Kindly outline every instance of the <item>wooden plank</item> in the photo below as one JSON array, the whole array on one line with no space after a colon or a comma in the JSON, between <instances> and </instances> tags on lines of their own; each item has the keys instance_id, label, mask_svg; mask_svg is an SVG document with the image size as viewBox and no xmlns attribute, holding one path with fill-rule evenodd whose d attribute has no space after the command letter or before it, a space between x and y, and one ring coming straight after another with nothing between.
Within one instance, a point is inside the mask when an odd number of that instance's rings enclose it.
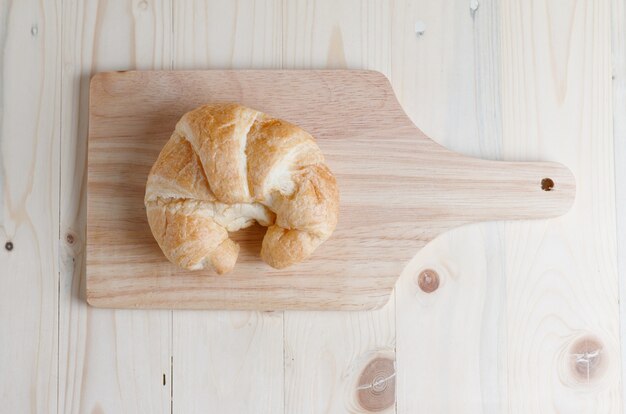
<instances>
[{"instance_id":1,"label":"wooden plank","mask_svg":"<svg viewBox=\"0 0 626 414\"><path fill-rule=\"evenodd\" d=\"M58 106L60 86L59 58L60 54L60 6L57 1L43 3L34 1L4 2L0 3L0 345L0 397L3 412L55 412L57 408L57 342L58 268L57 264L59 221L58 217L60 114Z\"/></svg>"},{"instance_id":2,"label":"wooden plank","mask_svg":"<svg viewBox=\"0 0 626 414\"><path fill-rule=\"evenodd\" d=\"M194 69L274 69L281 67L281 21L282 11L281 2L277 0L252 0L239 5L227 0L213 0L209 2L196 0L184 0L180 3L174 3L173 13L174 35L174 53L173 68L177 70Z\"/></svg>"},{"instance_id":3,"label":"wooden plank","mask_svg":"<svg viewBox=\"0 0 626 414\"><path fill-rule=\"evenodd\" d=\"M614 155L613 151L611 77L611 19L610 0L590 3L554 3L519 5L504 3L501 9L501 22L503 145L504 156L510 159L541 158L559 161L571 167L577 179L577 198L571 212L564 217L543 223L507 223L505 247L507 287L507 330L508 404L518 412L621 412L620 379L618 283L616 261Z\"/></svg>"},{"instance_id":4,"label":"wooden plank","mask_svg":"<svg viewBox=\"0 0 626 414\"><path fill-rule=\"evenodd\" d=\"M398 374L398 413L431 412L497 413L506 411L507 376L503 346L505 342L505 319L501 316L506 305L502 238L504 226L495 222L457 228L442 235L427 245L405 269L396 286L396 343ZM499 2L485 0L478 2L396 2L392 19L392 82L403 106L413 121L440 143L453 150L469 155L493 159L501 159L501 135L499 53L496 46L499 32ZM416 24L423 31L419 35L415 30Z\"/></svg>"},{"instance_id":5,"label":"wooden plank","mask_svg":"<svg viewBox=\"0 0 626 414\"><path fill-rule=\"evenodd\" d=\"M393 299L380 310L351 312L285 311L285 411L289 413L350 412L378 412L391 413L395 412L396 381L394 303Z\"/></svg>"},{"instance_id":6,"label":"wooden plank","mask_svg":"<svg viewBox=\"0 0 626 414\"><path fill-rule=\"evenodd\" d=\"M284 413L283 376L283 312L207 311L174 311L173 333L174 372L173 405L174 412L189 413L221 412L226 413ZM174 3L174 69L240 68L279 68L281 56L281 2L277 0L264 0L241 3L224 0L208 2L187 0Z\"/></svg>"},{"instance_id":7,"label":"wooden plank","mask_svg":"<svg viewBox=\"0 0 626 414\"><path fill-rule=\"evenodd\" d=\"M394 300L393 295L391 300L379 310L354 312L285 312L285 409L286 413L395 412L396 385ZM283 63L286 68L376 69L388 75L390 70L389 43L389 5L385 2L371 1L365 2L353 1L331 2L285 1L283 37L284 41Z\"/></svg>"},{"instance_id":8,"label":"wooden plank","mask_svg":"<svg viewBox=\"0 0 626 414\"><path fill-rule=\"evenodd\" d=\"M87 148L88 88L91 74L99 70L143 68L171 68L171 3L167 1L112 2L64 1L63 76L61 174L61 249L60 366L59 413L109 412L164 413L171 411L171 311L116 311L92 308L85 303L86 152Z\"/></svg>"},{"instance_id":9,"label":"wooden plank","mask_svg":"<svg viewBox=\"0 0 626 414\"><path fill-rule=\"evenodd\" d=\"M626 394L626 364L624 360L626 353L626 347L624 343L626 339L626 211L626 163L622 162L626 159L626 8L623 1L611 1L612 29L612 51L613 113L614 156L615 178L615 191L617 239L618 274L620 293L620 335L622 363L621 369L622 387L621 392L622 400Z\"/></svg>"},{"instance_id":10,"label":"wooden plank","mask_svg":"<svg viewBox=\"0 0 626 414\"><path fill-rule=\"evenodd\" d=\"M174 412L185 413L219 412L230 413L283 413L283 353L282 334L283 312L211 311L174 311L174 373L173 404Z\"/></svg>"},{"instance_id":11,"label":"wooden plank","mask_svg":"<svg viewBox=\"0 0 626 414\"><path fill-rule=\"evenodd\" d=\"M469 412L563 412L617 412L620 406L616 325L617 321L612 200L612 142L607 114L611 113L607 83L608 11L606 2L580 8L573 4L546 7L542 4L520 4L480 1L460 8L456 2L433 3L408 3L395 9L402 21L393 25L408 34L392 42L400 47L394 61L405 62L392 82L411 86L428 96L451 96L429 106L410 88L401 88L401 100L408 113L427 133L443 137L441 142L454 149L509 159L536 159L561 161L575 170L579 192L574 210L564 218L542 223L507 224L490 239L487 227L454 231L427 246L401 276L397 289L398 411ZM431 268L439 272L438 290L428 295L418 286L420 271ZM419 42L403 43L419 19L426 28ZM494 107L480 98L496 84ZM491 129L480 129L486 115L494 116ZM485 132L496 131L503 122L502 140ZM472 114L471 108L476 102L488 104ZM455 398L449 398L450 386L455 389ZM443 62L425 67L422 62ZM425 340L425 330L435 337Z\"/></svg>"}]
</instances>

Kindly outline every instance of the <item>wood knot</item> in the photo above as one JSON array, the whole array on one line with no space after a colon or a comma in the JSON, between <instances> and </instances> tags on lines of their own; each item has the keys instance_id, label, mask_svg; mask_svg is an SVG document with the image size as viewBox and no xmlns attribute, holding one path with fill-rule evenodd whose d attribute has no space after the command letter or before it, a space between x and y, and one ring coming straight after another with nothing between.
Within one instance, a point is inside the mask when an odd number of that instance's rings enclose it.
<instances>
[{"instance_id":1,"label":"wood knot","mask_svg":"<svg viewBox=\"0 0 626 414\"><path fill-rule=\"evenodd\" d=\"M420 289L426 293L431 293L438 289L440 283L439 276L437 272L431 269L425 269L418 274L417 283Z\"/></svg>"},{"instance_id":2,"label":"wood knot","mask_svg":"<svg viewBox=\"0 0 626 414\"><path fill-rule=\"evenodd\" d=\"M602 375L606 364L603 357L603 345L597 338L590 336L586 336L576 340L570 348L569 352L571 373L577 381L587 383Z\"/></svg>"},{"instance_id":3,"label":"wood knot","mask_svg":"<svg viewBox=\"0 0 626 414\"><path fill-rule=\"evenodd\" d=\"M12 251L14 247L13 243L11 241L7 241L5 244L5 249L8 251Z\"/></svg>"},{"instance_id":4,"label":"wood knot","mask_svg":"<svg viewBox=\"0 0 626 414\"><path fill-rule=\"evenodd\" d=\"M81 237L77 233L70 229L67 229L63 237L60 242L63 244L64 256L69 260L70 258L74 261L76 257L81 254L84 246L83 245Z\"/></svg>"},{"instance_id":5,"label":"wood knot","mask_svg":"<svg viewBox=\"0 0 626 414\"><path fill-rule=\"evenodd\" d=\"M396 383L395 379L396 373L394 360L386 357L377 357L369 362L363 370L359 378L357 389L357 399L360 407L369 412L378 412L386 409L395 404L395 393Z\"/></svg>"}]
</instances>

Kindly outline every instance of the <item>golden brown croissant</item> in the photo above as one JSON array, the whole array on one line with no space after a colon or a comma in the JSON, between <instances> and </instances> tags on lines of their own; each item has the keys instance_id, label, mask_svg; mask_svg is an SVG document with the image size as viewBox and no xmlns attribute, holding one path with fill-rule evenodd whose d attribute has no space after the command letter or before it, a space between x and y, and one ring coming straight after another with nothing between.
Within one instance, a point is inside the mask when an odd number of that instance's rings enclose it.
<instances>
[{"instance_id":1,"label":"golden brown croissant","mask_svg":"<svg viewBox=\"0 0 626 414\"><path fill-rule=\"evenodd\" d=\"M323 242L330 237L337 223L339 197L336 180L324 162L323 156L311 135L296 126L252 109L235 104L218 104L202 106L185 114L177 124L173 134L162 150L148 177L145 198L148 219L153 235L167 258L184 269L201 269L212 267L220 274L231 271L237 259L239 247L227 234L257 223L269 227L263 240L261 252L262 259L274 268L282 268L306 259Z\"/></svg>"}]
</instances>

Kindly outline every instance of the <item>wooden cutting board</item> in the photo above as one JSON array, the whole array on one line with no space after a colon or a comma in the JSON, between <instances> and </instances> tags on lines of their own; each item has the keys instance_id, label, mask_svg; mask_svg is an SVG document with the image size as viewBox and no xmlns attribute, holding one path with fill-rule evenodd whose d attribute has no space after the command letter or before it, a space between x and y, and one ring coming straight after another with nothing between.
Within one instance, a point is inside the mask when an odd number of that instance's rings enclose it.
<instances>
[{"instance_id":1,"label":"wooden cutting board","mask_svg":"<svg viewBox=\"0 0 626 414\"><path fill-rule=\"evenodd\" d=\"M93 306L131 308L257 309L262 310L299 309L357 310L378 308L387 302L396 281L406 264L427 242L448 229L468 223L489 220L533 219L557 216L567 211L575 196L575 182L569 170L558 163L518 163L473 159L453 153L430 140L410 121L399 104L386 77L375 71L163 71L99 73L91 79L88 173L87 272L87 300ZM341 199L339 223L331 239L324 243L308 261L283 270L272 269L258 258L264 229L258 225L235 234L233 238L241 244L241 254L233 273L217 277L209 271L182 271L167 261L152 236L146 219L143 197L148 172L181 115L199 105L213 102L237 102L299 125L315 137L339 183Z\"/></svg>"}]
</instances>

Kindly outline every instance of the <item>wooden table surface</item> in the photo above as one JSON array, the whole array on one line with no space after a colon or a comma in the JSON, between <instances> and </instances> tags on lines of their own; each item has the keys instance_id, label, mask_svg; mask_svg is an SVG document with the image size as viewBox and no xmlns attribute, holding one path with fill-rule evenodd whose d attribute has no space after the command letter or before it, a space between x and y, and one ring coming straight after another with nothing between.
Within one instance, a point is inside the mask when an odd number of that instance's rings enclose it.
<instances>
[{"instance_id":1,"label":"wooden table surface","mask_svg":"<svg viewBox=\"0 0 626 414\"><path fill-rule=\"evenodd\" d=\"M96 0L0 0L0 411L10 413L423 413L618 413L623 405L618 269L626 269L626 219L626 65L626 11L624 1L420 0L266 0L262 1ZM387 74L407 114L428 135L457 152L490 159L558 161L572 168L579 190L573 210L561 218L544 221L490 223L463 227L439 237L417 254L401 274L390 304L375 312L128 311L90 308L84 301L87 107L89 76L98 71L132 69L204 69L209 68L368 68ZM420 283L419 274L427 268L437 273L440 283Z\"/></svg>"}]
</instances>

